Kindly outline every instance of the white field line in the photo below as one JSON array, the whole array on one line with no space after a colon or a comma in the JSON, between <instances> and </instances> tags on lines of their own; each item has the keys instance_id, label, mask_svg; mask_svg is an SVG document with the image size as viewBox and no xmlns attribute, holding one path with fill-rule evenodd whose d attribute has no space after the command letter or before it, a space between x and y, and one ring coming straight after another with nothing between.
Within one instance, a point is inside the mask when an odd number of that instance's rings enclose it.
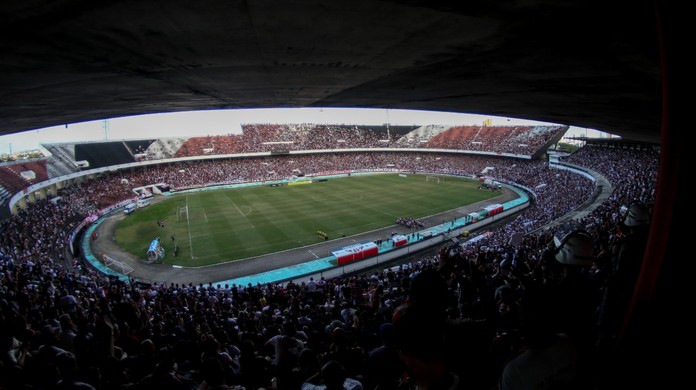
<instances>
[{"instance_id":1,"label":"white field line","mask_svg":"<svg viewBox=\"0 0 696 390\"><path fill-rule=\"evenodd\" d=\"M230 199L234 206L247 222L250 225L254 228L255 228L255 225L252 223L250 221L247 217L240 209L233 200Z\"/></svg>"},{"instance_id":2,"label":"white field line","mask_svg":"<svg viewBox=\"0 0 696 390\"><path fill-rule=\"evenodd\" d=\"M193 254L192 239L190 227L190 222L188 204L188 196L186 196L186 202L187 222L187 227L190 245L190 254L192 260L194 258Z\"/></svg>"}]
</instances>

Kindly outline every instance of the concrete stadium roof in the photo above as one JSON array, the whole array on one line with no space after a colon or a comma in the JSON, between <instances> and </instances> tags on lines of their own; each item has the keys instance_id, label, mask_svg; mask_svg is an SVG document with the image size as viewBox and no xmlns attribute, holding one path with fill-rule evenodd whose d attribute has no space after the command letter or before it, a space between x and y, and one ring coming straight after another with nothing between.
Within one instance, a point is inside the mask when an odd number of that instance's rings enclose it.
<instances>
[{"instance_id":1,"label":"concrete stadium roof","mask_svg":"<svg viewBox=\"0 0 696 390\"><path fill-rule=\"evenodd\" d=\"M660 133L660 75L654 5L650 2L612 2L563 0L451 1L299 0L112 1L24 0L0 7L0 134L78 122L131 115L194 110L275 107L354 107L418 109L496 115L540 120L603 130L641 141L658 142Z\"/></svg>"}]
</instances>

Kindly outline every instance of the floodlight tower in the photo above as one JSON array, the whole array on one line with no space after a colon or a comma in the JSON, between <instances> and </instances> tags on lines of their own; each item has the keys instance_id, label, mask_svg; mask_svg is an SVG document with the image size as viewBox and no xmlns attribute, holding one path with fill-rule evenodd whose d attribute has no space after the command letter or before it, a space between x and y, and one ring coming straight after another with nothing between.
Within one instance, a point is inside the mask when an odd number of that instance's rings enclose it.
<instances>
[{"instance_id":1,"label":"floodlight tower","mask_svg":"<svg viewBox=\"0 0 696 390\"><path fill-rule=\"evenodd\" d=\"M387 136L387 140L390 140L389 123L389 110L388 108L384 111L386 111L386 124Z\"/></svg>"}]
</instances>

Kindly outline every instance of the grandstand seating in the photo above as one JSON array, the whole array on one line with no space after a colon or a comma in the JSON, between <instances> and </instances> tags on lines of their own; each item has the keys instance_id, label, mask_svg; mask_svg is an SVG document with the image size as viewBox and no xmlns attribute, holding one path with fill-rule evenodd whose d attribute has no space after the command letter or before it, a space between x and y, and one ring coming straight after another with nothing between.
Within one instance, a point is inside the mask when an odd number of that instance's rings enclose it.
<instances>
[{"instance_id":1,"label":"grandstand seating","mask_svg":"<svg viewBox=\"0 0 696 390\"><path fill-rule=\"evenodd\" d=\"M89 162L91 168L97 168L122 164L135 162L135 158L123 140L116 142L101 142L81 143L75 145L75 157L76 161L80 161L85 160Z\"/></svg>"},{"instance_id":2,"label":"grandstand seating","mask_svg":"<svg viewBox=\"0 0 696 390\"><path fill-rule=\"evenodd\" d=\"M46 164L46 159L39 159L41 160L22 161L12 164L5 166L19 176L20 176L22 172L27 171L32 171L35 175L35 179L27 179L28 182L32 184L38 183L44 181L48 179Z\"/></svg>"},{"instance_id":3,"label":"grandstand seating","mask_svg":"<svg viewBox=\"0 0 696 390\"><path fill-rule=\"evenodd\" d=\"M387 135L386 127L378 127L312 124L243 124L241 135L193 137L183 144L176 153L176 157L257 152L266 152L284 150L314 150L389 147L421 147L519 154L530 155L534 153L550 139L566 128L562 126L456 126L446 130L405 127Z\"/></svg>"},{"instance_id":4,"label":"grandstand seating","mask_svg":"<svg viewBox=\"0 0 696 390\"><path fill-rule=\"evenodd\" d=\"M147 159L147 151L150 147L155 141L154 139L145 139L143 140L131 140L123 141L123 143L135 160L140 161Z\"/></svg>"},{"instance_id":5,"label":"grandstand seating","mask_svg":"<svg viewBox=\"0 0 696 390\"><path fill-rule=\"evenodd\" d=\"M16 162L0 166L0 184L3 188L3 193L9 193L10 196L33 184L48 180L48 172L45 158L40 160L33 160ZM31 171L36 176L31 179L23 177L21 173L27 171Z\"/></svg>"},{"instance_id":6,"label":"grandstand seating","mask_svg":"<svg viewBox=\"0 0 696 390\"><path fill-rule=\"evenodd\" d=\"M14 194L22 189L27 185L26 181L16 175L15 172L8 168L3 166L4 167L0 167L0 184L10 192Z\"/></svg>"},{"instance_id":7,"label":"grandstand seating","mask_svg":"<svg viewBox=\"0 0 696 390\"><path fill-rule=\"evenodd\" d=\"M49 177L53 178L62 176L77 172L80 170L76 165L74 151L74 144L43 144L42 146L49 151L51 155L47 161L47 168Z\"/></svg>"},{"instance_id":8,"label":"grandstand seating","mask_svg":"<svg viewBox=\"0 0 696 390\"><path fill-rule=\"evenodd\" d=\"M566 127L560 126L485 126L455 126L433 137L425 146L429 148L457 149L501 153L509 153L527 155L533 155L550 140L565 131Z\"/></svg>"},{"instance_id":9,"label":"grandstand seating","mask_svg":"<svg viewBox=\"0 0 696 390\"><path fill-rule=\"evenodd\" d=\"M160 138L151 143L144 153L147 155L139 160L156 160L174 158L178 149L186 142L188 138Z\"/></svg>"},{"instance_id":10,"label":"grandstand seating","mask_svg":"<svg viewBox=\"0 0 696 390\"><path fill-rule=\"evenodd\" d=\"M361 126L306 124L243 124L241 135L224 135L183 138L166 138L155 140L122 141L76 144L47 144L43 146L53 155L47 161L45 170L47 177L58 177L79 171L75 160L89 160L91 169L138 161L168 158L260 152L282 152L289 151L388 147L397 148L419 147L521 154L528 155L535 153L551 139L558 136L566 127L558 126L458 126L447 128L436 126L412 127L407 126L395 127L393 132L389 132L387 126ZM25 188L29 184L8 177L4 182L4 192L13 194Z\"/></svg>"},{"instance_id":11,"label":"grandstand seating","mask_svg":"<svg viewBox=\"0 0 696 390\"><path fill-rule=\"evenodd\" d=\"M176 157L186 157L195 156L216 155L240 153L241 148L237 147L239 137L231 135L223 136L192 137L183 142L174 155Z\"/></svg>"},{"instance_id":12,"label":"grandstand seating","mask_svg":"<svg viewBox=\"0 0 696 390\"><path fill-rule=\"evenodd\" d=\"M5 206L14 193L9 192L0 182L0 204L1 206Z\"/></svg>"},{"instance_id":13,"label":"grandstand seating","mask_svg":"<svg viewBox=\"0 0 696 390\"><path fill-rule=\"evenodd\" d=\"M0 364L0 388L55 388L62 372L51 368L60 362L62 349L75 353L79 378L99 389L124 388L197 388L207 371L202 357L210 353L236 365L223 374L229 384L243 384L247 389L270 388L274 371L271 339L285 331L287 337L297 338L315 360L313 368L301 378L280 377L279 388L295 388L329 359L339 359L351 376L361 378L366 390L381 388L372 375L369 352L380 346L379 337L394 328L383 324L413 316L421 299L438 298L421 304L450 325L446 330L445 359L462 388L489 389L497 387L503 365L514 356L524 336L522 324L528 291L554 291L544 311L550 314L569 313L570 317L556 316L553 330L565 333L576 344L578 362L591 374L607 369L595 348L594 310L584 312L562 300L571 274L573 291L590 291L579 297L593 310L610 273L611 257L600 251L590 271L574 274L555 266L549 247L554 231L539 231L528 235L515 248L509 244L512 233L526 230L531 221L544 222L559 216L588 195L588 183L582 176L550 169L541 162L441 154L404 152L335 154L291 157L309 172L349 168L383 167L387 163L406 169L466 174L479 172L485 166L496 166L496 175L539 188L537 203L507 225L463 243L447 243L437 254L368 274L343 276L315 282L238 286L193 284L183 280L176 283L141 282L125 283L98 273L78 261L60 261L72 225L107 202L133 195L115 174L61 190L62 202L40 201L0 224L0 297L0 327L5 330L4 354L22 357ZM615 217L623 203L639 200L649 204L654 198L658 154L651 150L583 148L568 160L605 174L616 188L609 199L581 222L593 236L597 249L608 247L618 232ZM246 181L266 177L266 168L259 170L259 158L167 165L123 172L131 184L148 183L157 178L199 185L225 177ZM285 175L292 167L287 157L275 156L262 160ZM413 334L403 338L399 327L396 342L414 342ZM574 388L597 388L592 383L582 382ZM261 368L250 375L249 366L258 363ZM303 372L297 362L293 363L292 372ZM424 324L438 324L431 315ZM406 374L397 370L396 377L403 380ZM398 388L412 389L407 381ZM417 327L418 336L429 336Z\"/></svg>"}]
</instances>

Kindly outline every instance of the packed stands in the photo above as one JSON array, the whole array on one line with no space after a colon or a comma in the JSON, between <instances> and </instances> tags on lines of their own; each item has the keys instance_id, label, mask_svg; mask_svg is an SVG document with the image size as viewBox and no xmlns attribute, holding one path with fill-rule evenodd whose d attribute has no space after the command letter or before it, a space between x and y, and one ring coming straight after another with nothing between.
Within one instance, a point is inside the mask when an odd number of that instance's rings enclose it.
<instances>
[{"instance_id":1,"label":"packed stands","mask_svg":"<svg viewBox=\"0 0 696 390\"><path fill-rule=\"evenodd\" d=\"M524 155L532 155L536 153L551 140L559 138L568 127L562 126L459 126L455 127L433 126L370 126L311 124L242 124L242 134L198 137L192 137L181 143L175 153L164 153L165 156L183 157L245 153L368 148L416 148L420 147L476 151L492 153L508 153ZM156 159L157 152L148 150L144 152L149 160ZM160 145L156 143L149 147L161 149Z\"/></svg>"},{"instance_id":2,"label":"packed stands","mask_svg":"<svg viewBox=\"0 0 696 390\"><path fill-rule=\"evenodd\" d=\"M593 388L598 374L609 371L611 359L597 335L597 307L603 307L604 287L613 280L612 249L622 246L620 207L638 199L650 205L654 196L657 161L656 151L585 147L568 159L575 164L589 166L606 175L616 189L611 198L582 222L593 236L594 262L587 268L564 269L553 258L553 231L536 230L515 246L509 244L512 233L526 231L529 220L545 220L574 206L559 198L579 198L575 192L592 186L570 173L566 176L540 162L514 163L496 159L441 155L439 159L413 153L383 154L352 154L348 160L339 156L270 157L265 160L281 171L291 157L309 173L329 168L358 168L397 164L403 168L455 173L476 172L493 164L499 177L524 183L532 189L541 185L536 205L511 223L466 242L447 244L436 254L379 271L306 282L249 286L179 283L128 283L105 276L80 263L61 258L70 224L101 205L106 190L111 200L120 197L119 175L107 176L62 191L64 202L39 201L2 224L0 260L0 326L4 330L0 384L5 388L55 388L59 380L88 383L95 389L194 388L220 382L249 389L269 388L298 389L327 362L339 361L349 378L358 378L365 389L385 388L415 389L418 372L406 368L399 356L442 359L446 364L445 376L461 388L490 389L511 379L504 367L542 330L547 337L561 331L575 359L564 373L573 388ZM267 169L256 159L186 163L187 173L179 184L199 185L212 180L254 180ZM154 178L170 178L181 166L123 172L132 183L152 182ZM531 300L545 308L543 327L529 328L534 310Z\"/></svg>"},{"instance_id":3,"label":"packed stands","mask_svg":"<svg viewBox=\"0 0 696 390\"><path fill-rule=\"evenodd\" d=\"M282 139L279 138L286 126L279 124L243 124L240 144L241 152L245 153L254 152L271 151L271 142L281 142L290 141L292 140Z\"/></svg>"},{"instance_id":4,"label":"packed stands","mask_svg":"<svg viewBox=\"0 0 696 390\"><path fill-rule=\"evenodd\" d=\"M48 177L53 178L80 171L80 161L87 161L86 168L97 168L141 161L152 161L171 158L265 152L280 153L291 151L369 148L416 148L420 147L531 155L537 152L552 139L560 137L565 126L461 126L455 127L431 126L371 126L304 124L243 124L241 134L183 138L169 138L72 144L43 144L51 154L46 163ZM25 188L16 181L4 185L4 191L13 194Z\"/></svg>"},{"instance_id":5,"label":"packed stands","mask_svg":"<svg viewBox=\"0 0 696 390\"><path fill-rule=\"evenodd\" d=\"M442 149L455 149L529 155L535 154L539 149L553 139L558 138L567 130L566 126L457 126L439 133L427 142L426 147Z\"/></svg>"}]
</instances>

